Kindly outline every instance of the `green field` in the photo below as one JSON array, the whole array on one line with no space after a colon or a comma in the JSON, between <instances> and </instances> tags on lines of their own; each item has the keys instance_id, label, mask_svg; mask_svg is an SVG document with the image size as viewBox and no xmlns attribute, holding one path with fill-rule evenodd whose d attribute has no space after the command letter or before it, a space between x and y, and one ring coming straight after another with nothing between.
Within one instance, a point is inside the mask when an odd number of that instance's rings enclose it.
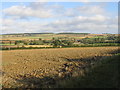
<instances>
[{"instance_id":1,"label":"green field","mask_svg":"<svg viewBox=\"0 0 120 90\"><path fill-rule=\"evenodd\" d=\"M0 44L0 45L4 45L2 46L7 45L16 45L14 44Z\"/></svg>"}]
</instances>

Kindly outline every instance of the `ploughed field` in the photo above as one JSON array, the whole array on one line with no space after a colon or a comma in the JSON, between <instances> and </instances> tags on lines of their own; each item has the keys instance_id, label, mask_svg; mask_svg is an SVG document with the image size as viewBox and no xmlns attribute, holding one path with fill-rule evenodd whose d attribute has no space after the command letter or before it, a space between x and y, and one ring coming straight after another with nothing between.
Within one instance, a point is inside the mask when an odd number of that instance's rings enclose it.
<instances>
[{"instance_id":1,"label":"ploughed field","mask_svg":"<svg viewBox=\"0 0 120 90\"><path fill-rule=\"evenodd\" d=\"M66 78L75 77L78 75L84 75L84 72L87 71L86 67L90 67L103 58L112 56L115 53L117 53L118 47L82 47L80 48L63 48L45 49L39 49L21 50L14 50L2 51L2 86L6 88L12 88L21 87L26 88L24 87L34 88L47 87L51 87L51 85L55 85L57 81L61 80Z\"/></svg>"}]
</instances>

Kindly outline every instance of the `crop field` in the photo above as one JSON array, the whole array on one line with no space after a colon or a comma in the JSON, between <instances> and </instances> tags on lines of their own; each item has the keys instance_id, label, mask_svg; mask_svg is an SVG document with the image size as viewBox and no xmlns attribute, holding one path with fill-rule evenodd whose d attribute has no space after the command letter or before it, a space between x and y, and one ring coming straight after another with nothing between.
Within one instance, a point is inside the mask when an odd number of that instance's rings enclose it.
<instances>
[{"instance_id":1,"label":"crop field","mask_svg":"<svg viewBox=\"0 0 120 90\"><path fill-rule=\"evenodd\" d=\"M27 47L25 48L30 47L53 47L50 45L24 45L24 47ZM10 48L17 48L18 46L16 45L4 45L1 47ZM20 46L18 47L22 47L22 45Z\"/></svg>"},{"instance_id":2,"label":"crop field","mask_svg":"<svg viewBox=\"0 0 120 90\"><path fill-rule=\"evenodd\" d=\"M63 48L45 49L39 49L21 50L15 50L1 51L0 53L2 53L2 77L2 86L5 88L14 88L18 87L19 88L24 87L22 88L28 87L30 88L51 87L51 85L54 85L58 82L55 82L69 77L75 77L79 74L80 75L84 75L84 72L87 71L86 67L89 67L99 61L103 58L110 57L114 54L117 53L118 47L82 47L80 48Z\"/></svg>"},{"instance_id":3,"label":"crop field","mask_svg":"<svg viewBox=\"0 0 120 90\"><path fill-rule=\"evenodd\" d=\"M71 34L66 35L66 34L62 34L60 35L60 34L43 34L43 35L41 34L41 35L38 34L38 35L34 35L34 36L24 36L23 38L21 35L20 37L16 37L16 36L12 37L11 36L6 37L7 35L3 35L3 37L2 38L0 38L0 40L28 40L29 39L29 40L39 39L39 38L42 38L42 39L52 39L54 37L57 38L57 37L70 37L70 38L77 38L78 39L78 38L84 38L85 36L84 35L71 35ZM86 35L87 36L87 35ZM89 36L89 35L88 36ZM92 37L93 37L93 36Z\"/></svg>"}]
</instances>

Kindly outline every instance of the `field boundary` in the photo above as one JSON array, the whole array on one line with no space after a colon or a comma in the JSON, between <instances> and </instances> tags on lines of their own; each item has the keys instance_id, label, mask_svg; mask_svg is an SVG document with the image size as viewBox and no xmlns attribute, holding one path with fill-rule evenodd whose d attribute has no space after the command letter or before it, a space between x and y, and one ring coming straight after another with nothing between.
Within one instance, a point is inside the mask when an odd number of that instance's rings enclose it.
<instances>
[{"instance_id":1,"label":"field boundary","mask_svg":"<svg viewBox=\"0 0 120 90\"><path fill-rule=\"evenodd\" d=\"M67 48L75 48L88 47L120 47L120 46L78 46L74 47L68 46L70 47L25 47L13 48L0 48L0 51L5 50L20 50L33 49L53 49L58 48L56 49Z\"/></svg>"}]
</instances>

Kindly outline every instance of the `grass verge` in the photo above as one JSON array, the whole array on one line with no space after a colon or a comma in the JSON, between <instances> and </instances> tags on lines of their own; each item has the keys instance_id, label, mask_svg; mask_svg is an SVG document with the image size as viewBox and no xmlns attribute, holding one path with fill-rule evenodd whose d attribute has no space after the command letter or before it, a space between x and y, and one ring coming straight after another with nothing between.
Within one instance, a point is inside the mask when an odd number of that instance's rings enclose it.
<instances>
[{"instance_id":1,"label":"grass verge","mask_svg":"<svg viewBox=\"0 0 120 90\"><path fill-rule=\"evenodd\" d=\"M116 54L116 55L112 57L108 57L108 58L103 60L99 63L94 68L90 69L88 73L84 74L86 75L84 76L73 77L68 80L64 80L58 83L56 87L61 88L120 88L119 83L119 75L120 77L118 69L120 61L119 58L120 58L120 54Z\"/></svg>"}]
</instances>

